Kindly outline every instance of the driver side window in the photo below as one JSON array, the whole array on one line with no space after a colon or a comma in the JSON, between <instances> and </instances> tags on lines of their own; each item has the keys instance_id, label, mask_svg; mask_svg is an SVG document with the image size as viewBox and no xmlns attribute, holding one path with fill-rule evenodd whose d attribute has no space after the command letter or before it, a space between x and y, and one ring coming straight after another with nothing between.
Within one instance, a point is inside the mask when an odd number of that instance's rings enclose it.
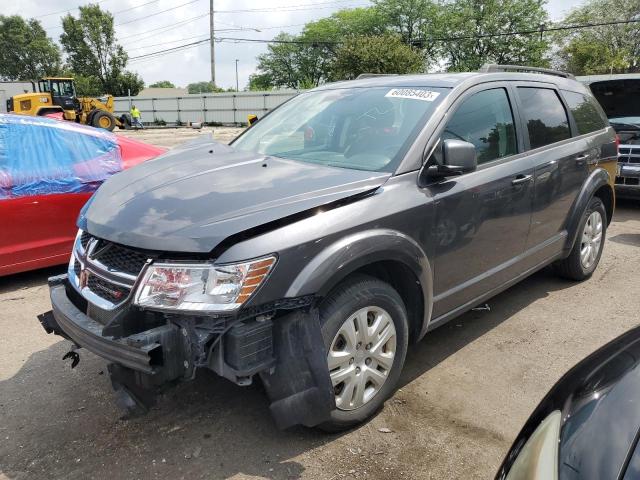
<instances>
[{"instance_id":1,"label":"driver side window","mask_svg":"<svg viewBox=\"0 0 640 480\"><path fill-rule=\"evenodd\" d=\"M506 90L502 88L496 88L476 93L462 102L449 121L442 135L442 140L453 139L463 140L473 144L476 148L478 164L485 163L517 153L517 147L513 115Z\"/></svg>"}]
</instances>

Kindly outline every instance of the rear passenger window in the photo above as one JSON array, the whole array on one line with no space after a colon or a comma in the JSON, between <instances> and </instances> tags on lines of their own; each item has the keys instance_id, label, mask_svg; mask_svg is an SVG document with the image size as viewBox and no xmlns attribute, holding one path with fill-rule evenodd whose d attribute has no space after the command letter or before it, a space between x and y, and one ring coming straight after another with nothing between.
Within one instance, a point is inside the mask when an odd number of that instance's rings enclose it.
<instances>
[{"instance_id":1,"label":"rear passenger window","mask_svg":"<svg viewBox=\"0 0 640 480\"><path fill-rule=\"evenodd\" d=\"M554 90L549 89L525 87L519 87L517 88L523 109L523 116L527 125L530 143L530 147L533 149L570 138L570 132L567 114L562 104L560 99Z\"/></svg>"},{"instance_id":2,"label":"rear passenger window","mask_svg":"<svg viewBox=\"0 0 640 480\"><path fill-rule=\"evenodd\" d=\"M606 127L607 123L603 118L598 107L593 98L580 93L562 90L562 93L571 111L576 123L580 135L600 130Z\"/></svg>"},{"instance_id":3,"label":"rear passenger window","mask_svg":"<svg viewBox=\"0 0 640 480\"><path fill-rule=\"evenodd\" d=\"M501 88L482 91L475 94L463 101L448 123L443 134L443 140L450 139L463 140L472 143L476 147L478 163L484 163L517 153L513 115L506 91Z\"/></svg>"}]
</instances>

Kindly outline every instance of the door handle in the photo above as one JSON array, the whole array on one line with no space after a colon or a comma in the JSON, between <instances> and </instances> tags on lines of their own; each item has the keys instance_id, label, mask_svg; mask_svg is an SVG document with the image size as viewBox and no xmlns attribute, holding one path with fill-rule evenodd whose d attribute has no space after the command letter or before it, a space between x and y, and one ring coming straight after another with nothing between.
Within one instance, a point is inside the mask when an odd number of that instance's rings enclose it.
<instances>
[{"instance_id":1,"label":"door handle","mask_svg":"<svg viewBox=\"0 0 640 480\"><path fill-rule=\"evenodd\" d=\"M576 156L575 159L576 164L579 165L584 165L591 155L587 153L583 154L581 154Z\"/></svg>"},{"instance_id":2,"label":"door handle","mask_svg":"<svg viewBox=\"0 0 640 480\"><path fill-rule=\"evenodd\" d=\"M517 176L511 181L512 185L518 185L526 183L532 180L533 176L531 175L522 175L522 174Z\"/></svg>"}]
</instances>

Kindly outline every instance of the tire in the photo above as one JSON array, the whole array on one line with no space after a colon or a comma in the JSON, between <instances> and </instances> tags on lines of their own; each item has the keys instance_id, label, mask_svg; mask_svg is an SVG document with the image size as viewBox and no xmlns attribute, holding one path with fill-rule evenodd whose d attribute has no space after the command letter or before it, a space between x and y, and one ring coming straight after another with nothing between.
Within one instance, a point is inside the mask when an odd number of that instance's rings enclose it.
<instances>
[{"instance_id":1,"label":"tire","mask_svg":"<svg viewBox=\"0 0 640 480\"><path fill-rule=\"evenodd\" d=\"M91 125L97 128L102 128L109 131L113 131L116 125L115 118L109 112L103 111L98 111L91 117Z\"/></svg>"},{"instance_id":2,"label":"tire","mask_svg":"<svg viewBox=\"0 0 640 480\"><path fill-rule=\"evenodd\" d=\"M572 250L568 257L555 263L554 267L557 274L567 279L577 281L582 281L590 278L599 263L606 238L607 220L606 210L603 203L599 197L593 197L585 211L579 225L578 231L578 235ZM591 254L586 262L583 254L586 248ZM594 241L599 237L599 242ZM590 234L589 229L593 229Z\"/></svg>"},{"instance_id":3,"label":"tire","mask_svg":"<svg viewBox=\"0 0 640 480\"><path fill-rule=\"evenodd\" d=\"M332 411L330 420L320 425L320 429L331 432L346 430L363 422L375 414L394 391L398 382L405 359L408 345L408 323L406 309L401 297L389 284L365 275L356 275L338 285L320 305L320 323L329 365L330 354L334 365L340 364L330 372L336 395L336 408ZM365 329L357 329L356 313L367 326L367 334L361 334ZM347 380L340 383L334 383L342 378ZM347 330L353 334L343 335ZM346 340L347 335L354 341Z\"/></svg>"}]
</instances>

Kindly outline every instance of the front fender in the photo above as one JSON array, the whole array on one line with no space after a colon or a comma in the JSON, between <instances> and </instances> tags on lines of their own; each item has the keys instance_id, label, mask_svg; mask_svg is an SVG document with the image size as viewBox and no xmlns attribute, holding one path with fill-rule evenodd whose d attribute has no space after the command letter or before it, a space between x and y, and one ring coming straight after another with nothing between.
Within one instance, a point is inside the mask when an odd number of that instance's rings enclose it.
<instances>
[{"instance_id":1,"label":"front fender","mask_svg":"<svg viewBox=\"0 0 640 480\"><path fill-rule=\"evenodd\" d=\"M363 267L380 261L391 261L400 262L411 270L419 281L423 297L424 315L419 337L424 335L431 317L433 302L433 294L432 269L425 253L415 240L398 231L389 229L371 229L344 237L325 248L308 263L292 282L285 297L297 297L310 294L324 296L345 277Z\"/></svg>"},{"instance_id":2,"label":"front fender","mask_svg":"<svg viewBox=\"0 0 640 480\"><path fill-rule=\"evenodd\" d=\"M578 230L581 218L591 199L596 191L603 186L608 185L610 188L611 182L609 174L604 168L596 168L589 176L584 183L580 192L576 198L568 217L566 225L567 237L567 242L564 249L565 254L568 255L572 249L578 236ZM606 219L609 221L612 219Z\"/></svg>"}]
</instances>

